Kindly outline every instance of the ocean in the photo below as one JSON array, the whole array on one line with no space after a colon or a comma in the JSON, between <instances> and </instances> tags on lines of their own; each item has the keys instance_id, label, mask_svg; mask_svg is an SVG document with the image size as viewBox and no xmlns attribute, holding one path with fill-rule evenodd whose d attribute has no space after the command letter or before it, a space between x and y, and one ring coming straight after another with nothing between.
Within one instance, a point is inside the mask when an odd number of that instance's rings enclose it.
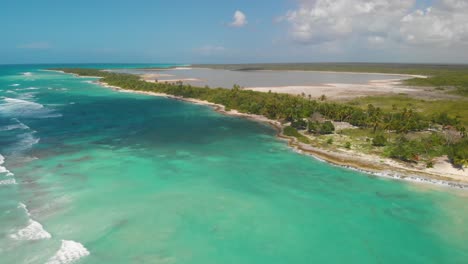
<instances>
[{"instance_id":1,"label":"ocean","mask_svg":"<svg viewBox=\"0 0 468 264\"><path fill-rule=\"evenodd\" d=\"M0 69L0 263L201 263L468 263L468 192L449 188L387 179L333 166L310 157L296 153L277 137L274 129L264 124L220 114L208 107L170 99L115 91L93 83L94 78L83 78L43 70L57 65L2 65ZM150 65L68 65L68 67L133 68Z\"/></svg>"}]
</instances>

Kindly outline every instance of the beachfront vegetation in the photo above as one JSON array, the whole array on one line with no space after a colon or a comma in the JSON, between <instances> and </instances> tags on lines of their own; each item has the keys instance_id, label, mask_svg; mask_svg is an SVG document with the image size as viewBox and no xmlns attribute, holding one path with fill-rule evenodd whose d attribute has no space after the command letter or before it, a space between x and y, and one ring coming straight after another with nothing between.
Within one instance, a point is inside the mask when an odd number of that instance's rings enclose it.
<instances>
[{"instance_id":1,"label":"beachfront vegetation","mask_svg":"<svg viewBox=\"0 0 468 264\"><path fill-rule=\"evenodd\" d=\"M300 141L301 142L306 144L310 142L309 139L297 131L298 130L291 126L286 126L283 130L283 134L287 136L294 137Z\"/></svg>"},{"instance_id":2,"label":"beachfront vegetation","mask_svg":"<svg viewBox=\"0 0 468 264\"><path fill-rule=\"evenodd\" d=\"M199 87L195 87L181 83L153 83L145 82L135 75L107 72L94 69L58 69L66 72L86 76L97 76L102 77L102 81L110 85L130 90L164 93L185 98L193 98L223 105L228 109L234 109L244 113L257 114L291 125L285 127L283 133L288 136L294 137L303 143L308 144L312 142L304 133L309 132L315 134L332 134L336 129L331 121L347 122L365 133L366 143L370 146L385 146L383 155L407 162L416 162L420 160L429 161L434 157L447 155L454 165L460 166L466 164L468 159L466 134L464 123L460 122L460 117L442 112L431 111L430 116L416 108L418 104L396 105L384 107L370 103L363 107L360 102L350 103L340 103L324 101L317 101L300 96L274 93L265 93L242 89L236 86L231 89ZM328 137L327 142L330 146L333 142L333 137ZM313 120L313 116L320 116L325 120ZM423 133L430 133L429 137ZM373 138L371 145L369 138Z\"/></svg>"},{"instance_id":3,"label":"beachfront vegetation","mask_svg":"<svg viewBox=\"0 0 468 264\"><path fill-rule=\"evenodd\" d=\"M359 107L362 109L366 109L370 104L381 109L382 111L390 113L396 113L405 108L414 110L419 113L424 115L431 122L454 126L461 125L468 127L468 99L461 98L457 99L451 99L425 100L411 97L406 95L388 95L384 96L372 96L357 98L345 103L350 105Z\"/></svg>"},{"instance_id":4,"label":"beachfront vegetation","mask_svg":"<svg viewBox=\"0 0 468 264\"><path fill-rule=\"evenodd\" d=\"M387 140L385 136L383 134L379 134L375 136L372 140L372 145L374 146L381 147L386 145L387 144Z\"/></svg>"}]
</instances>

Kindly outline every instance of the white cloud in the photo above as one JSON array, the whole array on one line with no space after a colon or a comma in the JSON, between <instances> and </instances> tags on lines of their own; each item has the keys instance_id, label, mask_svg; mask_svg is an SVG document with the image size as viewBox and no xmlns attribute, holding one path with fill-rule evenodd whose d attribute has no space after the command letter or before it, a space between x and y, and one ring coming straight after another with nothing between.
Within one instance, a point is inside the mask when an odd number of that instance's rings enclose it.
<instances>
[{"instance_id":1,"label":"white cloud","mask_svg":"<svg viewBox=\"0 0 468 264\"><path fill-rule=\"evenodd\" d=\"M31 42L33 43L29 43L18 45L17 48L24 49L32 49L39 50L50 49L51 47L51 45L47 42Z\"/></svg>"},{"instance_id":2,"label":"white cloud","mask_svg":"<svg viewBox=\"0 0 468 264\"><path fill-rule=\"evenodd\" d=\"M372 45L380 44L390 40L403 44L424 44L442 46L457 45L468 42L468 0L436 0L432 6L424 10L414 10L415 0L298 0L299 4L297 8L286 13L281 19L290 23L290 33L295 41L307 44L318 44L326 42L339 40L360 39Z\"/></svg>"},{"instance_id":3,"label":"white cloud","mask_svg":"<svg viewBox=\"0 0 468 264\"><path fill-rule=\"evenodd\" d=\"M230 26L237 27L242 27L246 25L248 23L246 15L242 12L238 10L234 13L233 17L233 21L230 24Z\"/></svg>"},{"instance_id":4,"label":"white cloud","mask_svg":"<svg viewBox=\"0 0 468 264\"><path fill-rule=\"evenodd\" d=\"M208 45L206 45L202 47L195 50L200 54L206 56L217 55L222 53L226 51L226 48L222 46Z\"/></svg>"},{"instance_id":5,"label":"white cloud","mask_svg":"<svg viewBox=\"0 0 468 264\"><path fill-rule=\"evenodd\" d=\"M468 2L449 0L444 0L436 5L425 10L417 10L408 14L401 19L400 29L401 37L407 42L413 44L427 44L447 46L459 43L468 43L468 16L466 12L468 12Z\"/></svg>"},{"instance_id":6,"label":"white cloud","mask_svg":"<svg viewBox=\"0 0 468 264\"><path fill-rule=\"evenodd\" d=\"M395 20L398 21L414 3L414 0L374 0L370 1L354 0L302 0L298 9L289 11L283 19L287 21L291 24L291 32L294 39L300 42L307 43L317 43L327 41L358 35L363 35L367 36L376 34L383 35L387 34L388 29L392 27Z\"/></svg>"}]
</instances>

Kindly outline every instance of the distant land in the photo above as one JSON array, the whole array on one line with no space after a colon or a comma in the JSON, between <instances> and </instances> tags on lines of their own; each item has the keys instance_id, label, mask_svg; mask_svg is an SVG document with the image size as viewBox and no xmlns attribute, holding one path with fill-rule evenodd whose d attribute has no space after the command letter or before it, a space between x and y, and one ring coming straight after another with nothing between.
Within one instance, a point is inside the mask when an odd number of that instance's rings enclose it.
<instances>
[{"instance_id":1,"label":"distant land","mask_svg":"<svg viewBox=\"0 0 468 264\"><path fill-rule=\"evenodd\" d=\"M429 76L427 78L414 78L405 81L405 84L416 86L427 86L434 87L441 90L445 90L449 93L468 96L468 64L446 64L442 63L438 64L400 63L362 63L345 62L341 63L257 63L235 64L192 64L191 67L200 68L220 69L238 71L280 70L293 71L318 71L341 72L378 73L405 74ZM145 69L158 69L158 67L149 67Z\"/></svg>"}]
</instances>

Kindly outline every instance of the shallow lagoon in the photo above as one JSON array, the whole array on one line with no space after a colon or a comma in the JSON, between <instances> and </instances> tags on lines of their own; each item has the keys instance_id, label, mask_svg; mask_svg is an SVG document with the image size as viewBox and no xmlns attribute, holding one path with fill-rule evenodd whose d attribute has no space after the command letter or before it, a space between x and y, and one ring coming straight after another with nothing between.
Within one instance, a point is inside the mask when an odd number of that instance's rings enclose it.
<instances>
[{"instance_id":1,"label":"shallow lagoon","mask_svg":"<svg viewBox=\"0 0 468 264\"><path fill-rule=\"evenodd\" d=\"M291 86L311 86L332 83L361 84L366 84L374 80L405 79L411 78L406 75L397 75L366 73L341 73L325 72L303 71L239 71L215 69L193 68L180 67L175 69L159 70L149 70L121 69L115 71L137 74L156 74L171 75L156 78L161 81L179 79L197 79L200 81L184 81L195 86L204 86L230 88L235 84L245 87L268 87Z\"/></svg>"}]
</instances>

